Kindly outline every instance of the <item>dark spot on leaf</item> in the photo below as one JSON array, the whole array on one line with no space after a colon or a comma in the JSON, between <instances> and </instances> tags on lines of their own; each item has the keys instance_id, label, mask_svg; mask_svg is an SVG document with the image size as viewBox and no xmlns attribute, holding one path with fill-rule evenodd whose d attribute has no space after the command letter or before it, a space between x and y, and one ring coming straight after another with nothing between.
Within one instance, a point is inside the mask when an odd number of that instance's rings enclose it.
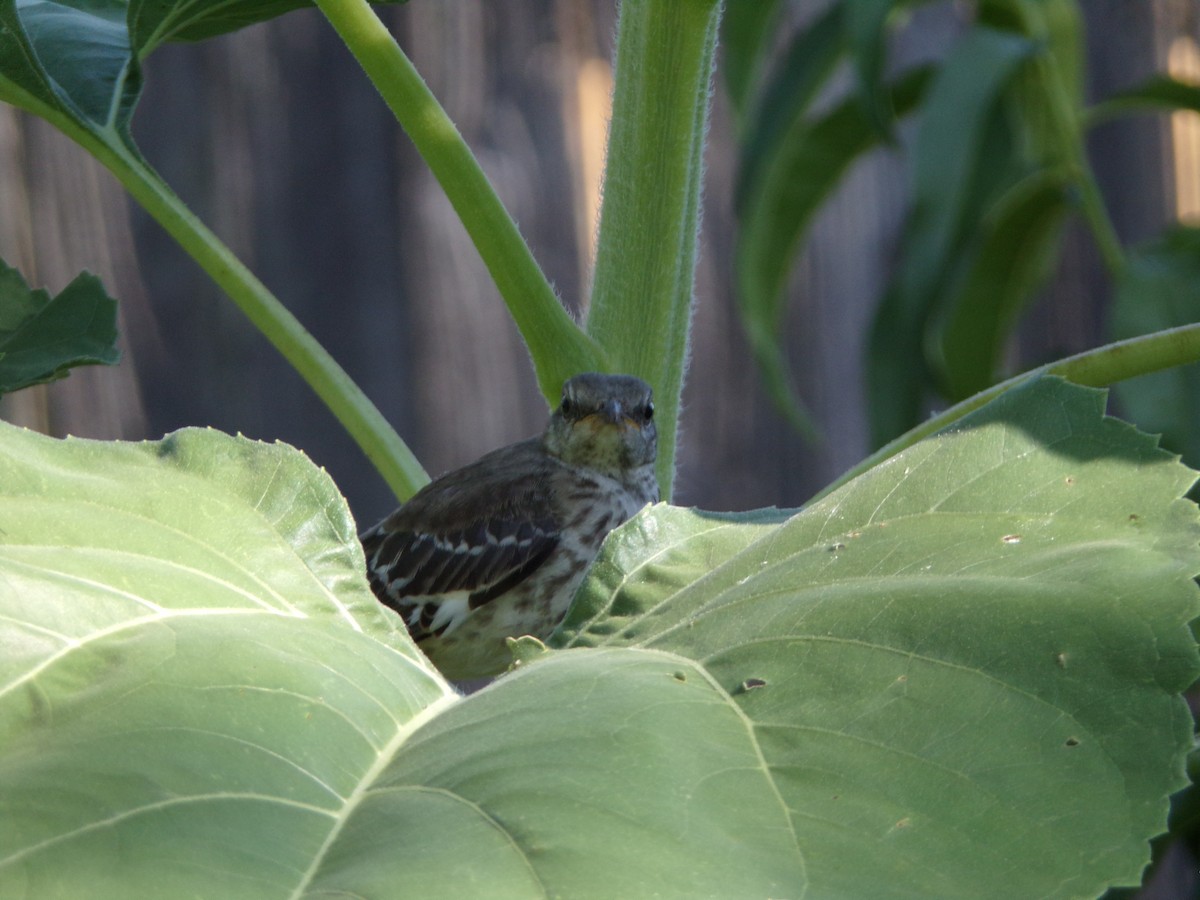
<instances>
[{"instance_id":1,"label":"dark spot on leaf","mask_svg":"<svg viewBox=\"0 0 1200 900\"><path fill-rule=\"evenodd\" d=\"M845 549L846 545L840 542L838 542L826 548L831 552L836 552Z\"/></svg>"},{"instance_id":2,"label":"dark spot on leaf","mask_svg":"<svg viewBox=\"0 0 1200 900\"><path fill-rule=\"evenodd\" d=\"M686 674L682 671L677 671L672 674L673 679L679 682L687 682Z\"/></svg>"},{"instance_id":3,"label":"dark spot on leaf","mask_svg":"<svg viewBox=\"0 0 1200 900\"><path fill-rule=\"evenodd\" d=\"M1072 486L1075 482L1074 476L1066 476L1064 481L1067 486Z\"/></svg>"},{"instance_id":4,"label":"dark spot on leaf","mask_svg":"<svg viewBox=\"0 0 1200 900\"><path fill-rule=\"evenodd\" d=\"M1020 543L1022 538L1020 534L1008 534L1001 538L1002 542L1008 544L1016 544Z\"/></svg>"},{"instance_id":5,"label":"dark spot on leaf","mask_svg":"<svg viewBox=\"0 0 1200 900\"><path fill-rule=\"evenodd\" d=\"M1065 746L1070 747L1074 747L1079 746L1080 742L1079 738L1073 737L1068 737L1065 742Z\"/></svg>"},{"instance_id":6,"label":"dark spot on leaf","mask_svg":"<svg viewBox=\"0 0 1200 900\"><path fill-rule=\"evenodd\" d=\"M747 679L740 684L738 691L738 693L743 693L748 691L766 686L767 682L760 678L752 678Z\"/></svg>"}]
</instances>

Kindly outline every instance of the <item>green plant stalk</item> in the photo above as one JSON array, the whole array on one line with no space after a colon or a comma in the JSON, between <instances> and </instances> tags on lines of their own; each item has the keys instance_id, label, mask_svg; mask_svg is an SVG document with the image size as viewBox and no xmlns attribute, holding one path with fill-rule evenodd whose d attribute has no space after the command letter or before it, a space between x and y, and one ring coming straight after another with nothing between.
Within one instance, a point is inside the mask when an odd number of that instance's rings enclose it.
<instances>
[{"instance_id":1,"label":"green plant stalk","mask_svg":"<svg viewBox=\"0 0 1200 900\"><path fill-rule=\"evenodd\" d=\"M1121 381L1181 365L1200 362L1200 322L1136 337L1074 355L1020 374L990 387L936 415L880 448L843 474L808 501L807 505L819 500L853 479L930 435L940 431L1009 390L1032 379L1048 375L1056 375L1088 387L1105 387Z\"/></svg>"},{"instance_id":2,"label":"green plant stalk","mask_svg":"<svg viewBox=\"0 0 1200 900\"><path fill-rule=\"evenodd\" d=\"M680 396L687 359L703 168L703 150L720 13L719 0L623 0L617 30L614 96L596 260L587 327L618 369L641 376L655 386L659 425L658 477L664 498L669 498L673 482Z\"/></svg>"},{"instance_id":3,"label":"green plant stalk","mask_svg":"<svg viewBox=\"0 0 1200 900\"><path fill-rule=\"evenodd\" d=\"M464 140L413 65L366 0L317 0L317 4L365 71L441 185L485 263L529 349L542 392L551 403L557 402L563 381L581 371L609 368L603 349L580 329L563 307Z\"/></svg>"},{"instance_id":4,"label":"green plant stalk","mask_svg":"<svg viewBox=\"0 0 1200 900\"><path fill-rule=\"evenodd\" d=\"M214 280L312 388L354 440L399 499L406 499L430 480L417 459L373 403L328 352L214 234L195 217L161 180L137 165L125 169L109 166L132 194Z\"/></svg>"},{"instance_id":5,"label":"green plant stalk","mask_svg":"<svg viewBox=\"0 0 1200 900\"><path fill-rule=\"evenodd\" d=\"M22 105L55 126L108 168L130 193L224 291L305 380L347 430L399 499L407 498L429 480L419 462L376 407L330 355L268 289L237 258L188 208L140 156L125 144L117 132L100 132L81 127L76 121L30 96Z\"/></svg>"}]
</instances>

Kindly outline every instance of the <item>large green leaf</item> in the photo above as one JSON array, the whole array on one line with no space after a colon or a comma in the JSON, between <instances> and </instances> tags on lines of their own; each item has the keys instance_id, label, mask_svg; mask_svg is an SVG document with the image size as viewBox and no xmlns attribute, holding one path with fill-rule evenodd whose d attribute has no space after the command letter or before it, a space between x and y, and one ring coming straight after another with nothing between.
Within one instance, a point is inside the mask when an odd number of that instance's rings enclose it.
<instances>
[{"instance_id":1,"label":"large green leaf","mask_svg":"<svg viewBox=\"0 0 1200 900\"><path fill-rule=\"evenodd\" d=\"M1200 228L1178 227L1165 235L1135 249L1119 282L1114 297L1111 325L1113 339L1121 340L1200 321ZM1193 364L1169 369L1118 383L1116 393L1123 412L1144 429L1162 434L1166 446L1182 455L1190 465L1200 465L1200 365Z\"/></svg>"},{"instance_id":2,"label":"large green leaf","mask_svg":"<svg viewBox=\"0 0 1200 900\"><path fill-rule=\"evenodd\" d=\"M52 299L45 290L31 290L18 272L0 261L0 394L65 377L71 367L90 364L116 365L120 355L116 348L116 301L107 295L99 279L87 273L80 274L61 292Z\"/></svg>"},{"instance_id":3,"label":"large green leaf","mask_svg":"<svg viewBox=\"0 0 1200 900\"><path fill-rule=\"evenodd\" d=\"M140 446L52 440L0 424L0 864L0 896L279 897L308 894L496 897L1077 896L1136 877L1171 790L1180 785L1191 720L1176 692L1197 674L1196 648L1185 623L1196 614L1196 510L1178 499L1192 475L1127 426L1101 418L1099 394L1046 381L992 405L951 432L920 444L805 511L716 516L657 506L612 540L562 635L564 644L609 646L530 655L517 671L469 699L455 695L415 651L395 617L370 598L350 516L332 484L294 450L193 430Z\"/></svg>"},{"instance_id":4,"label":"large green leaf","mask_svg":"<svg viewBox=\"0 0 1200 900\"><path fill-rule=\"evenodd\" d=\"M118 5L129 6L128 18L139 55L143 56L162 43L169 41L188 41L199 40L233 31L276 17L292 10L315 6L313 0L241 0L235 3L197 3L184 0L129 0ZM379 3L407 2L405 0L373 0Z\"/></svg>"},{"instance_id":5,"label":"large green leaf","mask_svg":"<svg viewBox=\"0 0 1200 900\"><path fill-rule=\"evenodd\" d=\"M1191 746L1191 716L1179 693L1200 674L1190 622L1200 610L1192 577L1200 568L1196 508L1180 497L1195 475L1129 425L1103 417L1102 393L1048 378L1009 393L939 435L915 445L764 534L690 510L656 508L614 536L554 642L564 647L625 645L693 658L730 695L746 718L804 855L811 897L1087 897L1112 884L1137 884L1152 836L1165 828L1168 795L1185 784L1184 759Z\"/></svg>"},{"instance_id":6,"label":"large green leaf","mask_svg":"<svg viewBox=\"0 0 1200 900\"><path fill-rule=\"evenodd\" d=\"M140 89L139 75L124 18L126 3L115 0L76 5L54 2L23 2L0 0L0 99L53 120L70 122L93 134L104 134L108 140L127 141L128 119Z\"/></svg>"},{"instance_id":7,"label":"large green leaf","mask_svg":"<svg viewBox=\"0 0 1200 900\"><path fill-rule=\"evenodd\" d=\"M192 0L88 0L82 3L65 0L0 0L0 99L53 119L57 115L101 138L107 145L131 147L127 126L141 89L140 62L162 43L172 40L195 40L231 31L312 4L311 0L241 0L237 3L197 3ZM377 0L381 2L401 2L405 0Z\"/></svg>"},{"instance_id":8,"label":"large green leaf","mask_svg":"<svg viewBox=\"0 0 1200 900\"><path fill-rule=\"evenodd\" d=\"M468 699L455 694L417 653L398 619L370 596L352 519L331 481L294 450L193 429L138 445L53 440L0 424L0 897L269 898L307 894L437 897L785 896L804 889L804 859L740 711L696 663L666 653L619 650L551 654Z\"/></svg>"}]
</instances>

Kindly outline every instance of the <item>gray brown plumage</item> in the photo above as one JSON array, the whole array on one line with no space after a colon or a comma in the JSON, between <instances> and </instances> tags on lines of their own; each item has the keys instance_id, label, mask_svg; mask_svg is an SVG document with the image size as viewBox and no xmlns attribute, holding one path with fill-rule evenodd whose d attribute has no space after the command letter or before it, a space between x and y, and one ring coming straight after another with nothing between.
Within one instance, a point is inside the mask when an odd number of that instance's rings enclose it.
<instances>
[{"instance_id":1,"label":"gray brown plumage","mask_svg":"<svg viewBox=\"0 0 1200 900\"><path fill-rule=\"evenodd\" d=\"M361 535L371 585L379 599L401 615L415 640L446 676L454 680L481 677L503 671L510 659L505 638L528 634L544 639L561 620L583 576L608 532L659 496L654 473L656 443L651 388L637 377L588 373L570 379L543 435L491 452L474 463L435 479L391 515Z\"/></svg>"}]
</instances>

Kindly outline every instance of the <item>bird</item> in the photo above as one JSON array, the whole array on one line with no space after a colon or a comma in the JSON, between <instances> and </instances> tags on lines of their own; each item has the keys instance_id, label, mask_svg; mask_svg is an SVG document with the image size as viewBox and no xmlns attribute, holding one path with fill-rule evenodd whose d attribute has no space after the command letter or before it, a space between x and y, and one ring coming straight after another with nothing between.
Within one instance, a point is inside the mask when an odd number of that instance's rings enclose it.
<instances>
[{"instance_id":1,"label":"bird","mask_svg":"<svg viewBox=\"0 0 1200 900\"><path fill-rule=\"evenodd\" d=\"M361 534L370 586L378 599L400 615L412 637L445 678L456 682L502 674L513 661L506 639L527 634L545 640L563 618L584 575L609 532L660 497L655 471L657 442L652 389L644 380L630 375L583 373L568 379L543 434L490 452L471 464L436 478L383 520Z\"/></svg>"}]
</instances>

